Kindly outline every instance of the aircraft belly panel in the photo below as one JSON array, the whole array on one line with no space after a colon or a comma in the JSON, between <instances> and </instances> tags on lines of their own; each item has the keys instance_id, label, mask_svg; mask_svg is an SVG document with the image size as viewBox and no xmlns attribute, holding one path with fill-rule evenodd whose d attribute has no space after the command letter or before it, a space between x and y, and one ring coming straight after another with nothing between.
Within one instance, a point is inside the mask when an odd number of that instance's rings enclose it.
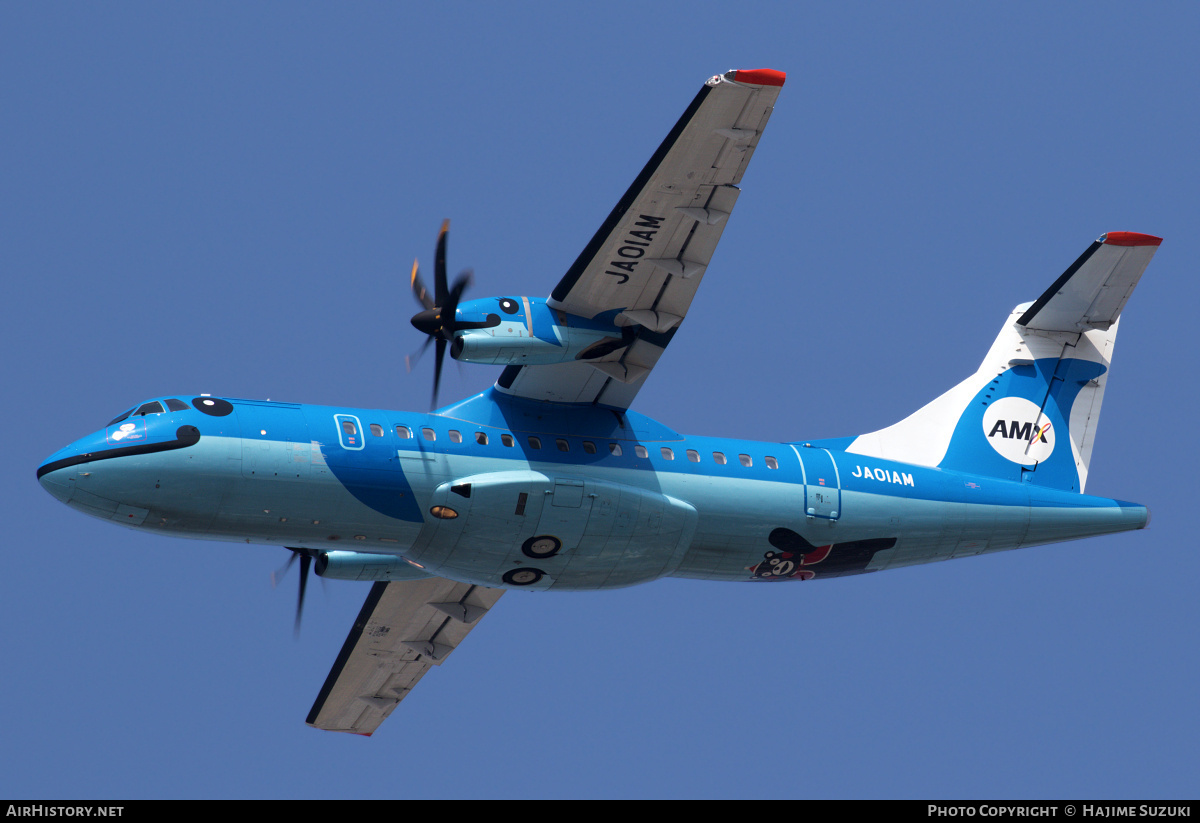
<instances>
[{"instance_id":1,"label":"aircraft belly panel","mask_svg":"<svg viewBox=\"0 0 1200 823\"><path fill-rule=\"evenodd\" d=\"M879 570L932 562L977 554L985 551L1016 547L1028 521L1028 507L1004 506L921 500L905 500L902 510L902 524L896 548L877 557L872 569Z\"/></svg>"},{"instance_id":2,"label":"aircraft belly panel","mask_svg":"<svg viewBox=\"0 0 1200 823\"><path fill-rule=\"evenodd\" d=\"M849 515L836 521L809 516L801 508L804 490L780 484L756 483L757 489L739 488L726 481L693 498L702 516L695 543L675 576L729 580L761 579L763 563L793 561L791 554L805 550L812 569L798 568L806 579L872 571L1021 546L1030 517L1030 507L945 502L907 498L899 487L896 494L872 494L842 490L842 501ZM739 511L731 511L727 500L752 501L739 504ZM830 547L818 561L816 548Z\"/></svg>"},{"instance_id":3,"label":"aircraft belly panel","mask_svg":"<svg viewBox=\"0 0 1200 823\"><path fill-rule=\"evenodd\" d=\"M692 544L675 574L680 576L724 579L731 574L746 580L745 566L753 564L755 553L760 560L763 552L771 548L767 538L773 529L782 526L806 529L804 513L804 487L801 483L767 482L733 478L686 476L682 478L664 477L664 486L670 495L689 501L698 511L698 523ZM813 521L811 528L814 535L842 528L828 520ZM801 479L798 470L795 480Z\"/></svg>"},{"instance_id":4,"label":"aircraft belly panel","mask_svg":"<svg viewBox=\"0 0 1200 823\"><path fill-rule=\"evenodd\" d=\"M526 588L588 589L630 585L666 575L678 565L695 529L696 515L691 505L650 490L604 480L555 475L533 469L468 475L443 482L432 493L431 506L451 507L458 516L429 524L420 541L406 554L432 573L487 585L502 585L501 576L512 569L527 567L544 572L544 579ZM559 548L544 557L526 544L536 538L552 538Z\"/></svg>"},{"instance_id":5,"label":"aircraft belly panel","mask_svg":"<svg viewBox=\"0 0 1200 823\"><path fill-rule=\"evenodd\" d=\"M1142 506L1132 504L1097 508L1037 507L1031 508L1029 527L1020 545L1024 547L1144 528L1149 518L1148 510Z\"/></svg>"}]
</instances>

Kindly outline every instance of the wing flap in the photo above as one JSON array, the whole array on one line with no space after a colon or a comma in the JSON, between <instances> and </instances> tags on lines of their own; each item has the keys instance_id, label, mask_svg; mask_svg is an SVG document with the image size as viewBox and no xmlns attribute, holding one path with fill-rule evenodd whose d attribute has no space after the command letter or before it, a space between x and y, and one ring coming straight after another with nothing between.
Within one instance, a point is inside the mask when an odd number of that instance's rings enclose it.
<instances>
[{"instance_id":1,"label":"wing flap","mask_svg":"<svg viewBox=\"0 0 1200 823\"><path fill-rule=\"evenodd\" d=\"M432 577L416 581L375 582L308 717L306 723L321 729L371 735L432 666L442 664L504 591Z\"/></svg>"},{"instance_id":2,"label":"wing flap","mask_svg":"<svg viewBox=\"0 0 1200 823\"><path fill-rule=\"evenodd\" d=\"M703 273L703 268L691 275L673 276L665 282L654 308L660 312L667 312L684 318L699 288ZM716 225L710 225L696 221L689 227L685 253L677 254L686 269L687 263L706 268L717 246L724 228L724 221ZM707 201L710 211L717 211L731 214L741 190L731 187L715 188Z\"/></svg>"}]
</instances>

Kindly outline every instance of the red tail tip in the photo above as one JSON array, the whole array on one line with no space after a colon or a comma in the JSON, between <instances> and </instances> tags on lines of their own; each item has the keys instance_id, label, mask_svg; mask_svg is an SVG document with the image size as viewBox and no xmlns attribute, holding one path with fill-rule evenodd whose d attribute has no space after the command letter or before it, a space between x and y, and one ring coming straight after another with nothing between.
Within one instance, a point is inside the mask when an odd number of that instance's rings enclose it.
<instances>
[{"instance_id":1,"label":"red tail tip","mask_svg":"<svg viewBox=\"0 0 1200 823\"><path fill-rule=\"evenodd\" d=\"M1106 244L1120 246L1157 246L1161 244L1162 238L1151 235L1132 232L1109 232L1102 238L1102 242Z\"/></svg>"},{"instance_id":2,"label":"red tail tip","mask_svg":"<svg viewBox=\"0 0 1200 823\"><path fill-rule=\"evenodd\" d=\"M754 70L736 70L734 76L736 82L756 85L773 86L784 86L787 73L771 69L756 69Z\"/></svg>"}]
</instances>

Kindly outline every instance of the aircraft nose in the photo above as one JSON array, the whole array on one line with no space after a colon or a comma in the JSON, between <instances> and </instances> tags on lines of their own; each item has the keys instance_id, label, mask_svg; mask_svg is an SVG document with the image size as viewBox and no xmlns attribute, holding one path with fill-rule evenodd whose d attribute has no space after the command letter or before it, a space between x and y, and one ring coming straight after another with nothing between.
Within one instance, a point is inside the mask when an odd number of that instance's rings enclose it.
<instances>
[{"instance_id":1,"label":"aircraft nose","mask_svg":"<svg viewBox=\"0 0 1200 823\"><path fill-rule=\"evenodd\" d=\"M71 495L71 489L68 479L69 472L63 468L54 466L57 461L51 460L39 467L37 474L39 482L44 489L61 502L67 503Z\"/></svg>"},{"instance_id":2,"label":"aircraft nose","mask_svg":"<svg viewBox=\"0 0 1200 823\"><path fill-rule=\"evenodd\" d=\"M37 477L40 484L46 491L63 503L67 503L73 494L75 483L75 475L78 465L87 461L89 455L85 453L94 450L94 443L86 439L71 444L56 452L43 462L37 470Z\"/></svg>"}]
</instances>

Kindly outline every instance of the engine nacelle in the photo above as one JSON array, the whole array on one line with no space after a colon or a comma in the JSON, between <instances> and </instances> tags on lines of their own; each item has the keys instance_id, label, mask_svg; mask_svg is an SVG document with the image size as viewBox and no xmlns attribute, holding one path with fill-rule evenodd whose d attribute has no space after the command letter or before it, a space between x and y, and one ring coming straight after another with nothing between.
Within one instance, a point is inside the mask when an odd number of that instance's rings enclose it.
<instances>
[{"instance_id":1,"label":"engine nacelle","mask_svg":"<svg viewBox=\"0 0 1200 823\"><path fill-rule=\"evenodd\" d=\"M313 566L318 576L333 579L367 581L390 581L415 580L433 576L410 564L399 556L394 555L363 553L348 551L320 552Z\"/></svg>"},{"instance_id":2,"label":"engine nacelle","mask_svg":"<svg viewBox=\"0 0 1200 823\"><path fill-rule=\"evenodd\" d=\"M484 298L460 303L456 310L451 356L461 361L498 365L541 365L581 360L591 362L617 359L634 338L634 325L648 325L647 318L653 317L652 329L663 323L656 312L612 312L593 318L580 317L552 308L544 298Z\"/></svg>"},{"instance_id":3,"label":"engine nacelle","mask_svg":"<svg viewBox=\"0 0 1200 823\"><path fill-rule=\"evenodd\" d=\"M451 350L451 356L460 361L499 365L528 365L561 363L579 359L588 360L606 356L626 346L619 333L615 335L596 330L554 326L554 341L529 336L523 328L515 332L507 332L499 328L467 330L456 334Z\"/></svg>"}]
</instances>

